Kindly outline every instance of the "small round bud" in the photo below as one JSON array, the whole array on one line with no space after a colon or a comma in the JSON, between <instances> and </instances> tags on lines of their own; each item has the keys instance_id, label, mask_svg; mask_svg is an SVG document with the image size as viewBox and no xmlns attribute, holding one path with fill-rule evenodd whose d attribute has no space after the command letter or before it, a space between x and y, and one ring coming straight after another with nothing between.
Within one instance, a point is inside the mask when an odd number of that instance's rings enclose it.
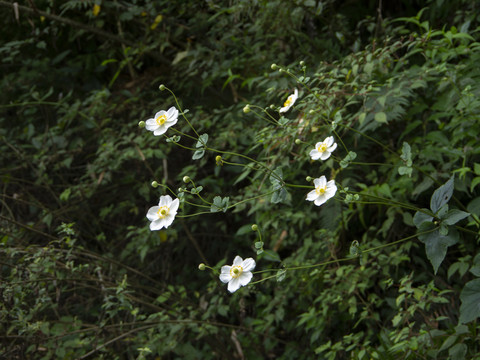
<instances>
[{"instance_id":1,"label":"small round bud","mask_svg":"<svg viewBox=\"0 0 480 360\"><path fill-rule=\"evenodd\" d=\"M275 108L275 105L271 104L269 107L270 109L275 110L276 106Z\"/></svg>"},{"instance_id":2,"label":"small round bud","mask_svg":"<svg viewBox=\"0 0 480 360\"><path fill-rule=\"evenodd\" d=\"M223 165L223 161L222 156L218 155L217 155L215 159L216 163L216 165L221 166Z\"/></svg>"},{"instance_id":3,"label":"small round bud","mask_svg":"<svg viewBox=\"0 0 480 360\"><path fill-rule=\"evenodd\" d=\"M275 64L272 64L271 67L272 70L277 70L278 68L279 67Z\"/></svg>"},{"instance_id":4,"label":"small round bud","mask_svg":"<svg viewBox=\"0 0 480 360\"><path fill-rule=\"evenodd\" d=\"M204 271L206 269L206 265L204 263L200 263L198 266L198 268L200 271Z\"/></svg>"},{"instance_id":5,"label":"small round bud","mask_svg":"<svg viewBox=\"0 0 480 360\"><path fill-rule=\"evenodd\" d=\"M303 142L299 139L296 139L295 142L295 144L299 145Z\"/></svg>"},{"instance_id":6,"label":"small round bud","mask_svg":"<svg viewBox=\"0 0 480 360\"><path fill-rule=\"evenodd\" d=\"M140 121L138 124L138 125L140 128L144 128L146 124L145 125L145 121Z\"/></svg>"},{"instance_id":7,"label":"small round bud","mask_svg":"<svg viewBox=\"0 0 480 360\"><path fill-rule=\"evenodd\" d=\"M161 84L159 87L160 90L163 91L166 89L165 85Z\"/></svg>"},{"instance_id":8,"label":"small round bud","mask_svg":"<svg viewBox=\"0 0 480 360\"><path fill-rule=\"evenodd\" d=\"M314 114L315 112L312 108L309 112L309 114Z\"/></svg>"},{"instance_id":9,"label":"small round bud","mask_svg":"<svg viewBox=\"0 0 480 360\"><path fill-rule=\"evenodd\" d=\"M244 106L246 107L243 108L243 112L246 113L250 112L250 105L248 104Z\"/></svg>"},{"instance_id":10,"label":"small round bud","mask_svg":"<svg viewBox=\"0 0 480 360\"><path fill-rule=\"evenodd\" d=\"M304 61L300 61L299 65L300 63L300 66L303 66L301 67L305 66L305 62Z\"/></svg>"},{"instance_id":11,"label":"small round bud","mask_svg":"<svg viewBox=\"0 0 480 360\"><path fill-rule=\"evenodd\" d=\"M257 231L258 229L258 228L257 224L253 224L251 227L252 231Z\"/></svg>"},{"instance_id":12,"label":"small round bud","mask_svg":"<svg viewBox=\"0 0 480 360\"><path fill-rule=\"evenodd\" d=\"M312 177L308 176L307 175L306 180L308 182L310 182L314 179Z\"/></svg>"},{"instance_id":13,"label":"small round bud","mask_svg":"<svg viewBox=\"0 0 480 360\"><path fill-rule=\"evenodd\" d=\"M153 181L151 184L151 185L153 188L157 188L159 185L157 181Z\"/></svg>"},{"instance_id":14,"label":"small round bud","mask_svg":"<svg viewBox=\"0 0 480 360\"><path fill-rule=\"evenodd\" d=\"M192 180L191 179L189 176L184 176L183 178L183 182L188 183Z\"/></svg>"},{"instance_id":15,"label":"small round bud","mask_svg":"<svg viewBox=\"0 0 480 360\"><path fill-rule=\"evenodd\" d=\"M284 71L281 67L278 71L281 73L284 72Z\"/></svg>"}]
</instances>

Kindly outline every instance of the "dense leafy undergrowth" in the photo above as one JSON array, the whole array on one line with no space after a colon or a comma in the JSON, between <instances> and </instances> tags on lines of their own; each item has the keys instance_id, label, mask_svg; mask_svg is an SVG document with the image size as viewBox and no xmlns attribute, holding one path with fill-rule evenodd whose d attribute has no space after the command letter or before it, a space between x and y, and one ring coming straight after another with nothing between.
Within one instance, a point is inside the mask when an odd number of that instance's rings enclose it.
<instances>
[{"instance_id":1,"label":"dense leafy undergrowth","mask_svg":"<svg viewBox=\"0 0 480 360\"><path fill-rule=\"evenodd\" d=\"M224 5L215 2L65 1L46 0L11 3L0 1L2 26L0 130L1 171L0 224L0 353L7 359L227 359L467 359L479 357L480 255L478 245L480 218L480 53L478 9L473 1L429 1L423 10L413 1L396 1L361 5L347 1L231 1ZM230 294L218 277L220 269L238 256L256 259L251 283ZM171 226L151 232L146 213L164 194L179 199L180 206ZM179 110L178 122L158 137L136 125L173 106ZM305 199L321 176L336 183L336 195L319 206ZM316 144L331 136L338 146L326 160L313 160L309 154ZM278 111L296 88L299 97L288 111Z\"/></svg>"}]
</instances>

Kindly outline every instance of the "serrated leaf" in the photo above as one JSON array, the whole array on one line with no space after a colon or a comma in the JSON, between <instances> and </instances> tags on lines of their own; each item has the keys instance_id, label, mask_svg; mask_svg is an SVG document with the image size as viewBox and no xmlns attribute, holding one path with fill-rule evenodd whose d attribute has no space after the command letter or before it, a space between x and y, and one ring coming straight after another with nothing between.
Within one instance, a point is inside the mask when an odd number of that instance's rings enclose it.
<instances>
[{"instance_id":1,"label":"serrated leaf","mask_svg":"<svg viewBox=\"0 0 480 360\"><path fill-rule=\"evenodd\" d=\"M441 186L433 193L430 204L430 207L433 213L437 213L438 210L446 204L447 204L451 197L453 193L454 185L454 180L453 175L445 184Z\"/></svg>"},{"instance_id":2,"label":"serrated leaf","mask_svg":"<svg viewBox=\"0 0 480 360\"><path fill-rule=\"evenodd\" d=\"M408 167L411 167L412 165L411 153L411 149L410 145L406 142L403 142L401 157L401 159L406 163L404 164Z\"/></svg>"},{"instance_id":3,"label":"serrated leaf","mask_svg":"<svg viewBox=\"0 0 480 360\"><path fill-rule=\"evenodd\" d=\"M413 168L405 166L400 166L398 169L399 176L400 175L408 175L406 176L411 177Z\"/></svg>"},{"instance_id":4,"label":"serrated leaf","mask_svg":"<svg viewBox=\"0 0 480 360\"><path fill-rule=\"evenodd\" d=\"M443 215L442 222L443 223L447 225L453 225L460 221L461 220L469 216L471 214L457 209L453 209L449 211L448 212L444 217Z\"/></svg>"},{"instance_id":5,"label":"serrated leaf","mask_svg":"<svg viewBox=\"0 0 480 360\"><path fill-rule=\"evenodd\" d=\"M453 245L457 243L459 237L458 233L454 228L450 228L448 234L449 235L441 235L438 229L430 233L419 235L419 240L425 244L425 249L427 257L431 263L434 269L434 273L436 274L440 265L443 261L446 255L448 247Z\"/></svg>"},{"instance_id":6,"label":"serrated leaf","mask_svg":"<svg viewBox=\"0 0 480 360\"><path fill-rule=\"evenodd\" d=\"M273 193L271 198L271 202L275 204L278 203L285 201L286 197L287 199L287 194L288 194L284 187L277 187L277 190ZM274 185L274 190L276 186L277 185Z\"/></svg>"},{"instance_id":7,"label":"serrated leaf","mask_svg":"<svg viewBox=\"0 0 480 360\"><path fill-rule=\"evenodd\" d=\"M201 135L200 135L199 139L196 144L196 148L198 148L206 146L209 137L208 134L203 134Z\"/></svg>"},{"instance_id":8,"label":"serrated leaf","mask_svg":"<svg viewBox=\"0 0 480 360\"><path fill-rule=\"evenodd\" d=\"M420 228L420 225L425 222L430 222L433 220L433 216L428 215L422 212L417 211L414 216L413 218L413 222L417 229ZM423 210L429 212L429 210L424 208Z\"/></svg>"},{"instance_id":9,"label":"serrated leaf","mask_svg":"<svg viewBox=\"0 0 480 360\"><path fill-rule=\"evenodd\" d=\"M217 212L221 211L226 212L228 208L229 201L229 197L226 197L222 199L223 198L219 196L215 196L213 200L213 204L211 206L210 211L213 212Z\"/></svg>"},{"instance_id":10,"label":"serrated leaf","mask_svg":"<svg viewBox=\"0 0 480 360\"><path fill-rule=\"evenodd\" d=\"M480 279L474 279L466 284L462 290L460 296L461 303L460 310L460 315L459 322L464 324L474 320L480 316Z\"/></svg>"}]
</instances>

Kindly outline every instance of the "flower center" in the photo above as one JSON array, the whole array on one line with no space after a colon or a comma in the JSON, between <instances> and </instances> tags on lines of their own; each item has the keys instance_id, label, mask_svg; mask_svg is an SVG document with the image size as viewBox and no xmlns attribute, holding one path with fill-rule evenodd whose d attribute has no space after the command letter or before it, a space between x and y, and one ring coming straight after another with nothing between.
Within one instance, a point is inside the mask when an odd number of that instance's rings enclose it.
<instances>
[{"instance_id":1,"label":"flower center","mask_svg":"<svg viewBox=\"0 0 480 360\"><path fill-rule=\"evenodd\" d=\"M320 187L322 186L320 186L316 188L315 191L317 195L322 195L324 194L326 190L326 186Z\"/></svg>"},{"instance_id":2,"label":"flower center","mask_svg":"<svg viewBox=\"0 0 480 360\"><path fill-rule=\"evenodd\" d=\"M158 217L161 219L165 218L169 213L169 208L166 206L162 206L157 212Z\"/></svg>"},{"instance_id":3,"label":"flower center","mask_svg":"<svg viewBox=\"0 0 480 360\"><path fill-rule=\"evenodd\" d=\"M232 268L230 270L230 274L232 277L233 278L237 278L242 274L243 270L244 269L240 266L232 266Z\"/></svg>"},{"instance_id":4,"label":"flower center","mask_svg":"<svg viewBox=\"0 0 480 360\"><path fill-rule=\"evenodd\" d=\"M158 125L161 126L166 122L167 118L165 114L158 116L155 120Z\"/></svg>"},{"instance_id":5,"label":"flower center","mask_svg":"<svg viewBox=\"0 0 480 360\"><path fill-rule=\"evenodd\" d=\"M292 102L293 101L293 97L291 94L287 99L284 104L284 108L285 107L289 106Z\"/></svg>"},{"instance_id":6,"label":"flower center","mask_svg":"<svg viewBox=\"0 0 480 360\"><path fill-rule=\"evenodd\" d=\"M322 143L317 149L318 152L322 153L326 151L327 149L328 148L326 144Z\"/></svg>"}]
</instances>

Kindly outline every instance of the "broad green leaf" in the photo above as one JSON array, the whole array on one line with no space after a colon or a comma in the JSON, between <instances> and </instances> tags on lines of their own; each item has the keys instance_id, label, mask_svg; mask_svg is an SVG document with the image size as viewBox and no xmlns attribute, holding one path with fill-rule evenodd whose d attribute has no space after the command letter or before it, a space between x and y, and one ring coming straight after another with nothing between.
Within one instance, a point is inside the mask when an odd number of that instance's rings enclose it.
<instances>
[{"instance_id":1,"label":"broad green leaf","mask_svg":"<svg viewBox=\"0 0 480 360\"><path fill-rule=\"evenodd\" d=\"M221 211L226 212L228 208L229 201L229 197L226 197L222 199L220 196L216 196L213 200L213 204L211 206L210 211L213 212L217 212Z\"/></svg>"},{"instance_id":2,"label":"broad green leaf","mask_svg":"<svg viewBox=\"0 0 480 360\"><path fill-rule=\"evenodd\" d=\"M400 175L406 175L410 177L411 177L413 168L406 166L400 166L398 169L399 176Z\"/></svg>"},{"instance_id":3,"label":"broad green leaf","mask_svg":"<svg viewBox=\"0 0 480 360\"><path fill-rule=\"evenodd\" d=\"M458 343L449 349L449 358L452 360L464 360L467 352L467 346L463 343Z\"/></svg>"},{"instance_id":4,"label":"broad green leaf","mask_svg":"<svg viewBox=\"0 0 480 360\"><path fill-rule=\"evenodd\" d=\"M447 235L441 235L438 229L430 233L424 234L419 236L419 240L425 244L425 248L427 257L430 261L434 269L434 273L436 274L447 253L447 248L457 243L459 237L458 233L454 228L450 228Z\"/></svg>"},{"instance_id":5,"label":"broad green leaf","mask_svg":"<svg viewBox=\"0 0 480 360\"><path fill-rule=\"evenodd\" d=\"M287 192L284 187L283 187L279 184L277 185L273 185L273 188L277 190L272 194L271 201L273 204L283 202L286 198L288 193Z\"/></svg>"},{"instance_id":6,"label":"broad green leaf","mask_svg":"<svg viewBox=\"0 0 480 360\"><path fill-rule=\"evenodd\" d=\"M453 225L460 221L461 220L471 215L469 213L456 209L452 209L443 217L442 222L447 225Z\"/></svg>"},{"instance_id":7,"label":"broad green leaf","mask_svg":"<svg viewBox=\"0 0 480 360\"><path fill-rule=\"evenodd\" d=\"M433 216L428 215L422 212L417 211L414 216L413 218L413 222L416 227L420 229L420 225L425 222L432 222L433 218ZM429 210L424 208L423 210L427 212L429 212Z\"/></svg>"},{"instance_id":8,"label":"broad green leaf","mask_svg":"<svg viewBox=\"0 0 480 360\"><path fill-rule=\"evenodd\" d=\"M438 210L446 204L447 204L451 197L453 193L454 185L453 175L445 184L441 186L433 193L430 204L430 207L433 213L437 213Z\"/></svg>"},{"instance_id":9,"label":"broad green leaf","mask_svg":"<svg viewBox=\"0 0 480 360\"><path fill-rule=\"evenodd\" d=\"M460 310L460 315L459 322L464 324L474 320L480 316L480 279L474 279L466 284L462 290L460 296L461 303Z\"/></svg>"}]
</instances>

